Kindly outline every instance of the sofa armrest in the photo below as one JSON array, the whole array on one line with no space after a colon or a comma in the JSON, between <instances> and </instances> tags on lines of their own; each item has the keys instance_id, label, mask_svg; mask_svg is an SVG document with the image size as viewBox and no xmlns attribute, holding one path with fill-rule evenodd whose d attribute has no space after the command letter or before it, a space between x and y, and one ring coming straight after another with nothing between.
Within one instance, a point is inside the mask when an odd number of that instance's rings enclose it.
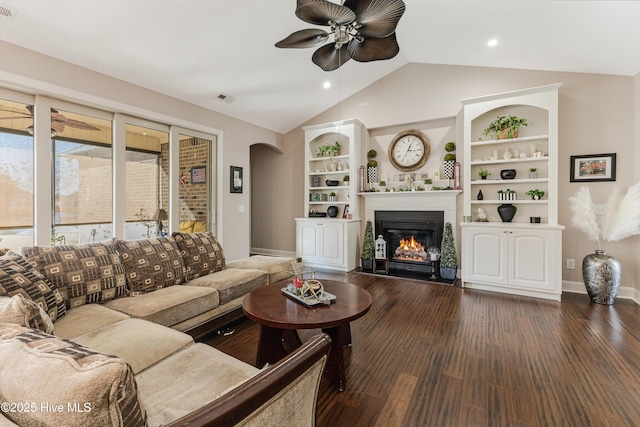
<instances>
[{"instance_id":1,"label":"sofa armrest","mask_svg":"<svg viewBox=\"0 0 640 427\"><path fill-rule=\"evenodd\" d=\"M305 426L314 426L318 390L324 367L331 344L331 340L328 335L322 333L317 335L277 363L266 368L253 377L207 405L173 422L165 427L187 426L232 426L237 424L263 426L269 425L280 426L286 425Z\"/></svg>"}]
</instances>

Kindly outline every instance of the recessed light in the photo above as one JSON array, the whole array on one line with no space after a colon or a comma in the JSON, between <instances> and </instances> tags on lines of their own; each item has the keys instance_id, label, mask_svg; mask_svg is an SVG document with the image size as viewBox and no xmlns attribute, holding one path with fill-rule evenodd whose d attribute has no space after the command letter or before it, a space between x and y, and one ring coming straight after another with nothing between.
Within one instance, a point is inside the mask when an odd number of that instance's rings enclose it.
<instances>
[{"instance_id":1,"label":"recessed light","mask_svg":"<svg viewBox=\"0 0 640 427\"><path fill-rule=\"evenodd\" d=\"M331 86L331 82L327 81L325 82L324 82L323 86L325 89L329 89Z\"/></svg>"},{"instance_id":2,"label":"recessed light","mask_svg":"<svg viewBox=\"0 0 640 427\"><path fill-rule=\"evenodd\" d=\"M487 44L488 44L489 47L493 47L497 46L498 42L498 40L496 39L490 39Z\"/></svg>"}]
</instances>

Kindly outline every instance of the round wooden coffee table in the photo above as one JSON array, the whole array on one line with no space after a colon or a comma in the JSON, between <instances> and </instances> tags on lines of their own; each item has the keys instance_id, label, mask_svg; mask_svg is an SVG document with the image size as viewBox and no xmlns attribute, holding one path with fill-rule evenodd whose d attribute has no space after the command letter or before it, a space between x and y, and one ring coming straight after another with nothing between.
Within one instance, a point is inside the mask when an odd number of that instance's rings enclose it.
<instances>
[{"instance_id":1,"label":"round wooden coffee table","mask_svg":"<svg viewBox=\"0 0 640 427\"><path fill-rule=\"evenodd\" d=\"M326 291L335 295L336 299L329 305L322 304L309 307L286 295L281 291L291 280L285 280L260 287L247 295L242 302L245 315L260 325L260 334L257 352L256 366L260 368L266 363L275 363L288 354L283 344L292 345L294 348L302 344L296 330L303 329L321 329L331 337L332 343L325 370L330 380L342 391L345 386L345 379L343 347L351 344L350 322L363 316L371 307L371 296L367 291L350 283L331 280L321 280Z\"/></svg>"}]
</instances>

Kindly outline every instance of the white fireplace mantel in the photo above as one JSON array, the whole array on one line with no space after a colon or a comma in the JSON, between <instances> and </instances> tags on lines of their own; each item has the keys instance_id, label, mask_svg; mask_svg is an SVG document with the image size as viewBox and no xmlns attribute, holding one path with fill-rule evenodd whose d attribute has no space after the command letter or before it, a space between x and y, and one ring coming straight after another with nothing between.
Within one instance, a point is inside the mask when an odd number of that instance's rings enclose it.
<instances>
[{"instance_id":1,"label":"white fireplace mantel","mask_svg":"<svg viewBox=\"0 0 640 427\"><path fill-rule=\"evenodd\" d=\"M452 223L455 234L457 219L457 196L463 192L460 190L438 190L436 191L374 192L366 192L358 193L358 195L364 198L365 221L375 221L375 211L444 211L444 221Z\"/></svg>"}]
</instances>

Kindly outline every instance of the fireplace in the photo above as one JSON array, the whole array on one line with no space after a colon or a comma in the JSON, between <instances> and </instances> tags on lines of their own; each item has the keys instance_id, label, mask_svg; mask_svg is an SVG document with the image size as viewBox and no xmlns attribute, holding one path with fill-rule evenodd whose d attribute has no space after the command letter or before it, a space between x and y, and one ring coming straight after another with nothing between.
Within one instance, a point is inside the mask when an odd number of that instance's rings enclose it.
<instances>
[{"instance_id":1,"label":"fireplace","mask_svg":"<svg viewBox=\"0 0 640 427\"><path fill-rule=\"evenodd\" d=\"M434 279L439 278L439 267L438 262L431 259L429 249L435 247L440 249L444 225L444 211L382 211L376 210L375 215L375 237L382 235L386 243L386 251L388 262L389 274L427 279Z\"/></svg>"}]
</instances>

